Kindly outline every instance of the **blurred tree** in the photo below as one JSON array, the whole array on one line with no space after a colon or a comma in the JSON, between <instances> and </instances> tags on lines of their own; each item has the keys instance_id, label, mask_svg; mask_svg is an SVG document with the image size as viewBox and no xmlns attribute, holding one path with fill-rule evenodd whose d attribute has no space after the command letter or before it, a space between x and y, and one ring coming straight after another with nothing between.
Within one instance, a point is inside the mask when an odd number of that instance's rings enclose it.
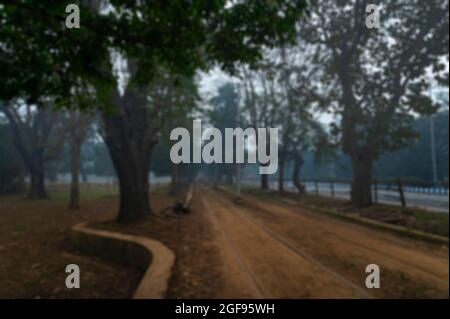
<instances>
[{"instance_id":1,"label":"blurred tree","mask_svg":"<svg viewBox=\"0 0 450 319\"><path fill-rule=\"evenodd\" d=\"M61 122L61 113L53 112L48 108L42 107L35 107L23 104L19 101L14 101L15 106L6 106L0 102L0 112L3 112L8 120L11 127L15 146L21 156L30 177L30 182L28 194L28 198L36 198L43 199L49 197L45 187L45 177L44 164L56 157L63 146L65 139L65 129L59 125Z\"/></svg>"},{"instance_id":2,"label":"blurred tree","mask_svg":"<svg viewBox=\"0 0 450 319\"><path fill-rule=\"evenodd\" d=\"M154 148L152 152L151 163L151 171L155 173L156 176L171 176L171 170L170 149L171 145L165 140L160 140Z\"/></svg>"},{"instance_id":3,"label":"blurred tree","mask_svg":"<svg viewBox=\"0 0 450 319\"><path fill-rule=\"evenodd\" d=\"M254 128L257 134L256 138L259 140L258 132L257 128L264 128L275 127L275 121L277 109L277 105L274 103L273 92L273 87L272 64L263 62L259 64L257 71L253 71L245 68L242 69L242 85L244 93L244 103L243 110L248 116L250 125ZM269 190L269 176L266 174L260 174L260 186L261 190L265 191ZM266 150L269 146L269 139L266 135ZM257 89L258 87L262 88L262 92Z\"/></svg>"},{"instance_id":4,"label":"blurred tree","mask_svg":"<svg viewBox=\"0 0 450 319\"><path fill-rule=\"evenodd\" d=\"M238 89L236 85L232 83L227 83L218 88L217 94L213 97L209 101L213 108L207 114L212 125L216 128L221 131L223 138L225 135L225 128L233 128L240 127L237 122L238 116L238 111L240 100ZM236 164L229 164L223 163L221 164L212 164L213 170L214 178L218 183L224 176L227 183L231 184L236 172L235 170ZM226 151L224 143L222 143L222 152L223 158Z\"/></svg>"},{"instance_id":5,"label":"blurred tree","mask_svg":"<svg viewBox=\"0 0 450 319\"><path fill-rule=\"evenodd\" d=\"M430 121L429 117L420 117L415 122L413 127L420 137L413 143L397 151L384 154L377 161L375 167L375 173L378 178L385 179L396 178L401 177L429 181L433 181L433 175L431 158L430 127ZM438 181L448 181L449 167L449 114L447 110L436 114L434 120L435 120L437 165ZM414 159L414 161L406 160L408 159Z\"/></svg>"},{"instance_id":6,"label":"blurred tree","mask_svg":"<svg viewBox=\"0 0 450 319\"><path fill-rule=\"evenodd\" d=\"M96 142L92 144L94 156L93 154L93 163L92 172L101 176L108 177L112 177L116 175L108 150L105 144Z\"/></svg>"},{"instance_id":7,"label":"blurred tree","mask_svg":"<svg viewBox=\"0 0 450 319\"><path fill-rule=\"evenodd\" d=\"M428 1L412 0L387 1L382 3L382 26L378 29L368 29L365 24L366 8L370 1L361 0L351 1L331 1L321 1L320 5L313 8L310 19L303 25L301 31L307 41L318 46L321 52L316 56L315 63L324 66L321 94L329 99L327 108L339 116L342 122L334 127L334 131L341 136L343 151L352 159L352 186L351 197L353 205L360 207L372 204L371 187L373 164L376 158L384 152L397 149L416 137L416 133L411 129L414 114L431 114L437 110L425 93L431 84L427 77L427 69L438 80L448 83L448 71L444 71L448 63L448 1L432 0Z\"/></svg>"},{"instance_id":8,"label":"blurred tree","mask_svg":"<svg viewBox=\"0 0 450 319\"><path fill-rule=\"evenodd\" d=\"M71 183L69 204L68 208L72 210L76 210L80 208L80 192L79 188L80 180L81 154L82 146L92 120L89 115L78 110L74 110L69 112L67 120L70 153L71 179Z\"/></svg>"},{"instance_id":9,"label":"blurred tree","mask_svg":"<svg viewBox=\"0 0 450 319\"><path fill-rule=\"evenodd\" d=\"M280 131L278 188L280 192L284 192L285 174L288 161L294 161L293 180L295 185L301 193L303 189L300 180L300 169L303 164L303 153L307 152L322 153L331 146L327 134L314 115L318 108L320 100L316 92L319 72L319 66L312 63L313 56L305 53L311 49L299 39L294 46L274 49L267 53L264 63L260 64L257 72L252 72L244 69L243 74L245 93L245 107L253 127L278 127ZM268 176L262 175L261 180L261 189L268 189Z\"/></svg>"}]
</instances>

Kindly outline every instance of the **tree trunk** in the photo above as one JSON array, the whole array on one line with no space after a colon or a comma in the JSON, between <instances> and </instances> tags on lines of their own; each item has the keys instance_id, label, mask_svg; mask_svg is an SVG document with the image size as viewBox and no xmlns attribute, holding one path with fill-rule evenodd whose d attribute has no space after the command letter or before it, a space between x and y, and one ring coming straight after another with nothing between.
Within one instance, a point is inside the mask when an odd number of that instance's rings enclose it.
<instances>
[{"instance_id":1,"label":"tree trunk","mask_svg":"<svg viewBox=\"0 0 450 319\"><path fill-rule=\"evenodd\" d=\"M120 186L120 206L118 218L118 222L124 223L141 221L146 219L151 213L149 191L149 186L148 182L144 182L142 178L134 178L132 175L120 178L119 184Z\"/></svg>"},{"instance_id":2,"label":"tree trunk","mask_svg":"<svg viewBox=\"0 0 450 319\"><path fill-rule=\"evenodd\" d=\"M149 191L149 184L148 180L149 168L149 157L138 159L131 154L124 153L119 156L111 153L113 160L114 166L117 172L119 181L120 201L120 205L118 217L118 222L122 222L124 223L141 221L147 218L151 214Z\"/></svg>"},{"instance_id":3,"label":"tree trunk","mask_svg":"<svg viewBox=\"0 0 450 319\"><path fill-rule=\"evenodd\" d=\"M105 131L105 142L108 148L119 181L120 203L119 213L117 219L119 223L123 223L136 222L144 220L151 214L151 209L149 193L149 183L148 178L150 166L150 158L151 150L156 143L154 139L155 135L154 129L149 122L149 112L147 107L147 95L142 91L133 88L127 91L122 98L117 91L113 98L113 102L117 107L117 112L111 115L105 115L103 119Z\"/></svg>"},{"instance_id":4,"label":"tree trunk","mask_svg":"<svg viewBox=\"0 0 450 319\"><path fill-rule=\"evenodd\" d=\"M81 144L77 143L73 140L71 148L71 187L69 205L68 209L75 210L80 209L79 179L80 157L81 148Z\"/></svg>"},{"instance_id":5,"label":"tree trunk","mask_svg":"<svg viewBox=\"0 0 450 319\"><path fill-rule=\"evenodd\" d=\"M48 198L48 194L45 188L45 182L44 165L45 159L44 157L45 149L48 145L49 136L53 126L53 119L49 110L43 109L39 109L33 120L22 119L18 112L13 106L7 107L0 105L0 109L7 117L13 133L14 141L16 147L22 159L30 177L30 183L28 191L28 198L33 199L43 199Z\"/></svg>"},{"instance_id":6,"label":"tree trunk","mask_svg":"<svg viewBox=\"0 0 450 319\"><path fill-rule=\"evenodd\" d=\"M279 167L278 184L278 190L280 193L284 193L284 180L285 162L285 157L284 155L280 155Z\"/></svg>"},{"instance_id":7,"label":"tree trunk","mask_svg":"<svg viewBox=\"0 0 450 319\"><path fill-rule=\"evenodd\" d=\"M171 163L171 185L170 194L173 195L177 195L179 190L179 178L178 165L173 163Z\"/></svg>"},{"instance_id":8,"label":"tree trunk","mask_svg":"<svg viewBox=\"0 0 450 319\"><path fill-rule=\"evenodd\" d=\"M260 187L262 191L268 191L269 189L269 182L268 175L266 174L261 174Z\"/></svg>"},{"instance_id":9,"label":"tree trunk","mask_svg":"<svg viewBox=\"0 0 450 319\"><path fill-rule=\"evenodd\" d=\"M297 155L294 157L293 178L293 183L294 185L297 189L301 197L305 192L305 188L303 184L301 183L300 178L300 172L301 168L304 163L303 159L301 155Z\"/></svg>"},{"instance_id":10,"label":"tree trunk","mask_svg":"<svg viewBox=\"0 0 450 319\"><path fill-rule=\"evenodd\" d=\"M19 194L25 194L27 186L26 183L26 174L25 167L22 167L19 172L17 180L18 180L18 188L17 190Z\"/></svg>"},{"instance_id":11,"label":"tree trunk","mask_svg":"<svg viewBox=\"0 0 450 319\"><path fill-rule=\"evenodd\" d=\"M373 155L376 148L374 142L377 138L371 135L367 138L365 146L361 147L358 142L359 139L357 129L358 117L361 116L361 109L358 108L358 104L353 93L352 84L347 69L343 67L339 74L343 95L344 110L342 118L342 139L343 152L351 157L352 161L352 172L351 201L352 205L358 208L366 207L372 205L371 183L372 175ZM345 62L340 65L346 67Z\"/></svg>"},{"instance_id":12,"label":"tree trunk","mask_svg":"<svg viewBox=\"0 0 450 319\"><path fill-rule=\"evenodd\" d=\"M81 170L81 165L80 167L80 171L81 171L80 173L82 178L82 182L84 183L88 183L89 182L89 178L88 174L85 170Z\"/></svg>"},{"instance_id":13,"label":"tree trunk","mask_svg":"<svg viewBox=\"0 0 450 319\"><path fill-rule=\"evenodd\" d=\"M359 156L352 159L352 178L351 201L353 206L360 208L366 207L372 205L372 195L371 191L372 173L372 169L373 161L370 157L366 156Z\"/></svg>"},{"instance_id":14,"label":"tree trunk","mask_svg":"<svg viewBox=\"0 0 450 319\"><path fill-rule=\"evenodd\" d=\"M43 166L43 162L37 159L33 167L30 171L30 183L28 193L28 198L33 199L44 199L48 198L48 194L45 187L45 178Z\"/></svg>"},{"instance_id":15,"label":"tree trunk","mask_svg":"<svg viewBox=\"0 0 450 319\"><path fill-rule=\"evenodd\" d=\"M233 174L231 174L227 172L226 177L226 183L229 185L233 185L234 179L234 178Z\"/></svg>"}]
</instances>

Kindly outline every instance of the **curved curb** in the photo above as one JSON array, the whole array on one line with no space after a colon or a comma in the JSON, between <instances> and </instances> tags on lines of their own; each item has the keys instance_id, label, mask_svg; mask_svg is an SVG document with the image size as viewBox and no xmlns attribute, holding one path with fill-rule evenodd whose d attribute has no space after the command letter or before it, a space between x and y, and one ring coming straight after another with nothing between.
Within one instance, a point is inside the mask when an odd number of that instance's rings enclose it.
<instances>
[{"instance_id":1,"label":"curved curb","mask_svg":"<svg viewBox=\"0 0 450 319\"><path fill-rule=\"evenodd\" d=\"M76 224L72 229L73 233L72 239L79 249L85 252L94 253L97 255L136 267L145 271L145 272L136 290L133 295L133 299L160 299L164 298L168 287L168 281L171 275L171 270L175 260L175 254L168 248L158 241L143 237L100 230L90 228L87 223Z\"/></svg>"}]
</instances>

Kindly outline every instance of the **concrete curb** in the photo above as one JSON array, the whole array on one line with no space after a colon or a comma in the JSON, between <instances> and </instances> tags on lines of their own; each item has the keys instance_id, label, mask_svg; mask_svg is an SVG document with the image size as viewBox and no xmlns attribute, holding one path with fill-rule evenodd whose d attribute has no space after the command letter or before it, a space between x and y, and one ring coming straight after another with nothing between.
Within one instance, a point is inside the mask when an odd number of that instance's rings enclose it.
<instances>
[{"instance_id":1,"label":"concrete curb","mask_svg":"<svg viewBox=\"0 0 450 319\"><path fill-rule=\"evenodd\" d=\"M72 229L72 239L75 245L83 252L92 254L128 265L145 272L133 296L133 299L160 299L164 298L168 287L168 282L175 259L175 254L168 248L158 241L143 237L93 229L87 223L82 223L75 225Z\"/></svg>"}]
</instances>

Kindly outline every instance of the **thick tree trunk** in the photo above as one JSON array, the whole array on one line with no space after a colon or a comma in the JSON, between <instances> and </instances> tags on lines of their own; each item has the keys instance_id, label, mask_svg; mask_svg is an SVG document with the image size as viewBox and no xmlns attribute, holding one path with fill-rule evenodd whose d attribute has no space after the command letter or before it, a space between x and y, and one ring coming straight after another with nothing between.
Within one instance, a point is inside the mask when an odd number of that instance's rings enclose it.
<instances>
[{"instance_id":1,"label":"thick tree trunk","mask_svg":"<svg viewBox=\"0 0 450 319\"><path fill-rule=\"evenodd\" d=\"M122 222L124 223L141 221L146 219L151 214L149 191L149 187L148 182L142 181L142 178L134 178L131 176L124 178L120 178L119 185L120 183L120 206L118 218L118 222Z\"/></svg>"},{"instance_id":2,"label":"thick tree trunk","mask_svg":"<svg viewBox=\"0 0 450 319\"><path fill-rule=\"evenodd\" d=\"M130 154L121 154L122 156L118 160L117 155L112 155L114 165L118 174L120 193L120 205L118 217L118 222L122 222L124 223L141 221L147 218L151 214L149 191L149 184L148 180L149 168L149 158L138 160Z\"/></svg>"},{"instance_id":3,"label":"thick tree trunk","mask_svg":"<svg viewBox=\"0 0 450 319\"><path fill-rule=\"evenodd\" d=\"M68 208L72 210L76 210L80 208L80 204L79 181L79 177L80 159L81 145L76 143L72 143L75 144L71 146L71 187L70 194L69 207Z\"/></svg>"},{"instance_id":4,"label":"thick tree trunk","mask_svg":"<svg viewBox=\"0 0 450 319\"><path fill-rule=\"evenodd\" d=\"M293 177L292 175L294 185L297 189L301 197L305 192L305 188L300 179L300 172L301 168L304 163L303 159L300 155L296 155L294 158Z\"/></svg>"},{"instance_id":5,"label":"thick tree trunk","mask_svg":"<svg viewBox=\"0 0 450 319\"><path fill-rule=\"evenodd\" d=\"M113 102L117 107L117 111L115 114L103 117L105 132L105 141L110 153L112 161L118 177L120 192L120 206L117 220L121 223L138 222L146 219L151 213L148 178L150 166L150 158L151 150L156 141L154 140L155 134L154 129L149 122L149 112L147 106L147 94L139 88L127 90L123 98L116 92L113 98Z\"/></svg>"},{"instance_id":6,"label":"thick tree trunk","mask_svg":"<svg viewBox=\"0 0 450 319\"><path fill-rule=\"evenodd\" d=\"M366 207L372 205L372 194L371 190L372 174L372 170L373 160L366 156L361 156L353 158L352 163L352 178L351 201L353 206L360 208Z\"/></svg>"},{"instance_id":7,"label":"thick tree trunk","mask_svg":"<svg viewBox=\"0 0 450 319\"><path fill-rule=\"evenodd\" d=\"M120 197L120 205L118 217L118 222L124 223L141 221L147 218L151 213L149 191L149 183L148 178L149 172L150 152L152 145L139 145L138 141L128 138L122 136L121 140L119 135L119 139L106 139L106 143L108 147L119 181Z\"/></svg>"}]
</instances>

